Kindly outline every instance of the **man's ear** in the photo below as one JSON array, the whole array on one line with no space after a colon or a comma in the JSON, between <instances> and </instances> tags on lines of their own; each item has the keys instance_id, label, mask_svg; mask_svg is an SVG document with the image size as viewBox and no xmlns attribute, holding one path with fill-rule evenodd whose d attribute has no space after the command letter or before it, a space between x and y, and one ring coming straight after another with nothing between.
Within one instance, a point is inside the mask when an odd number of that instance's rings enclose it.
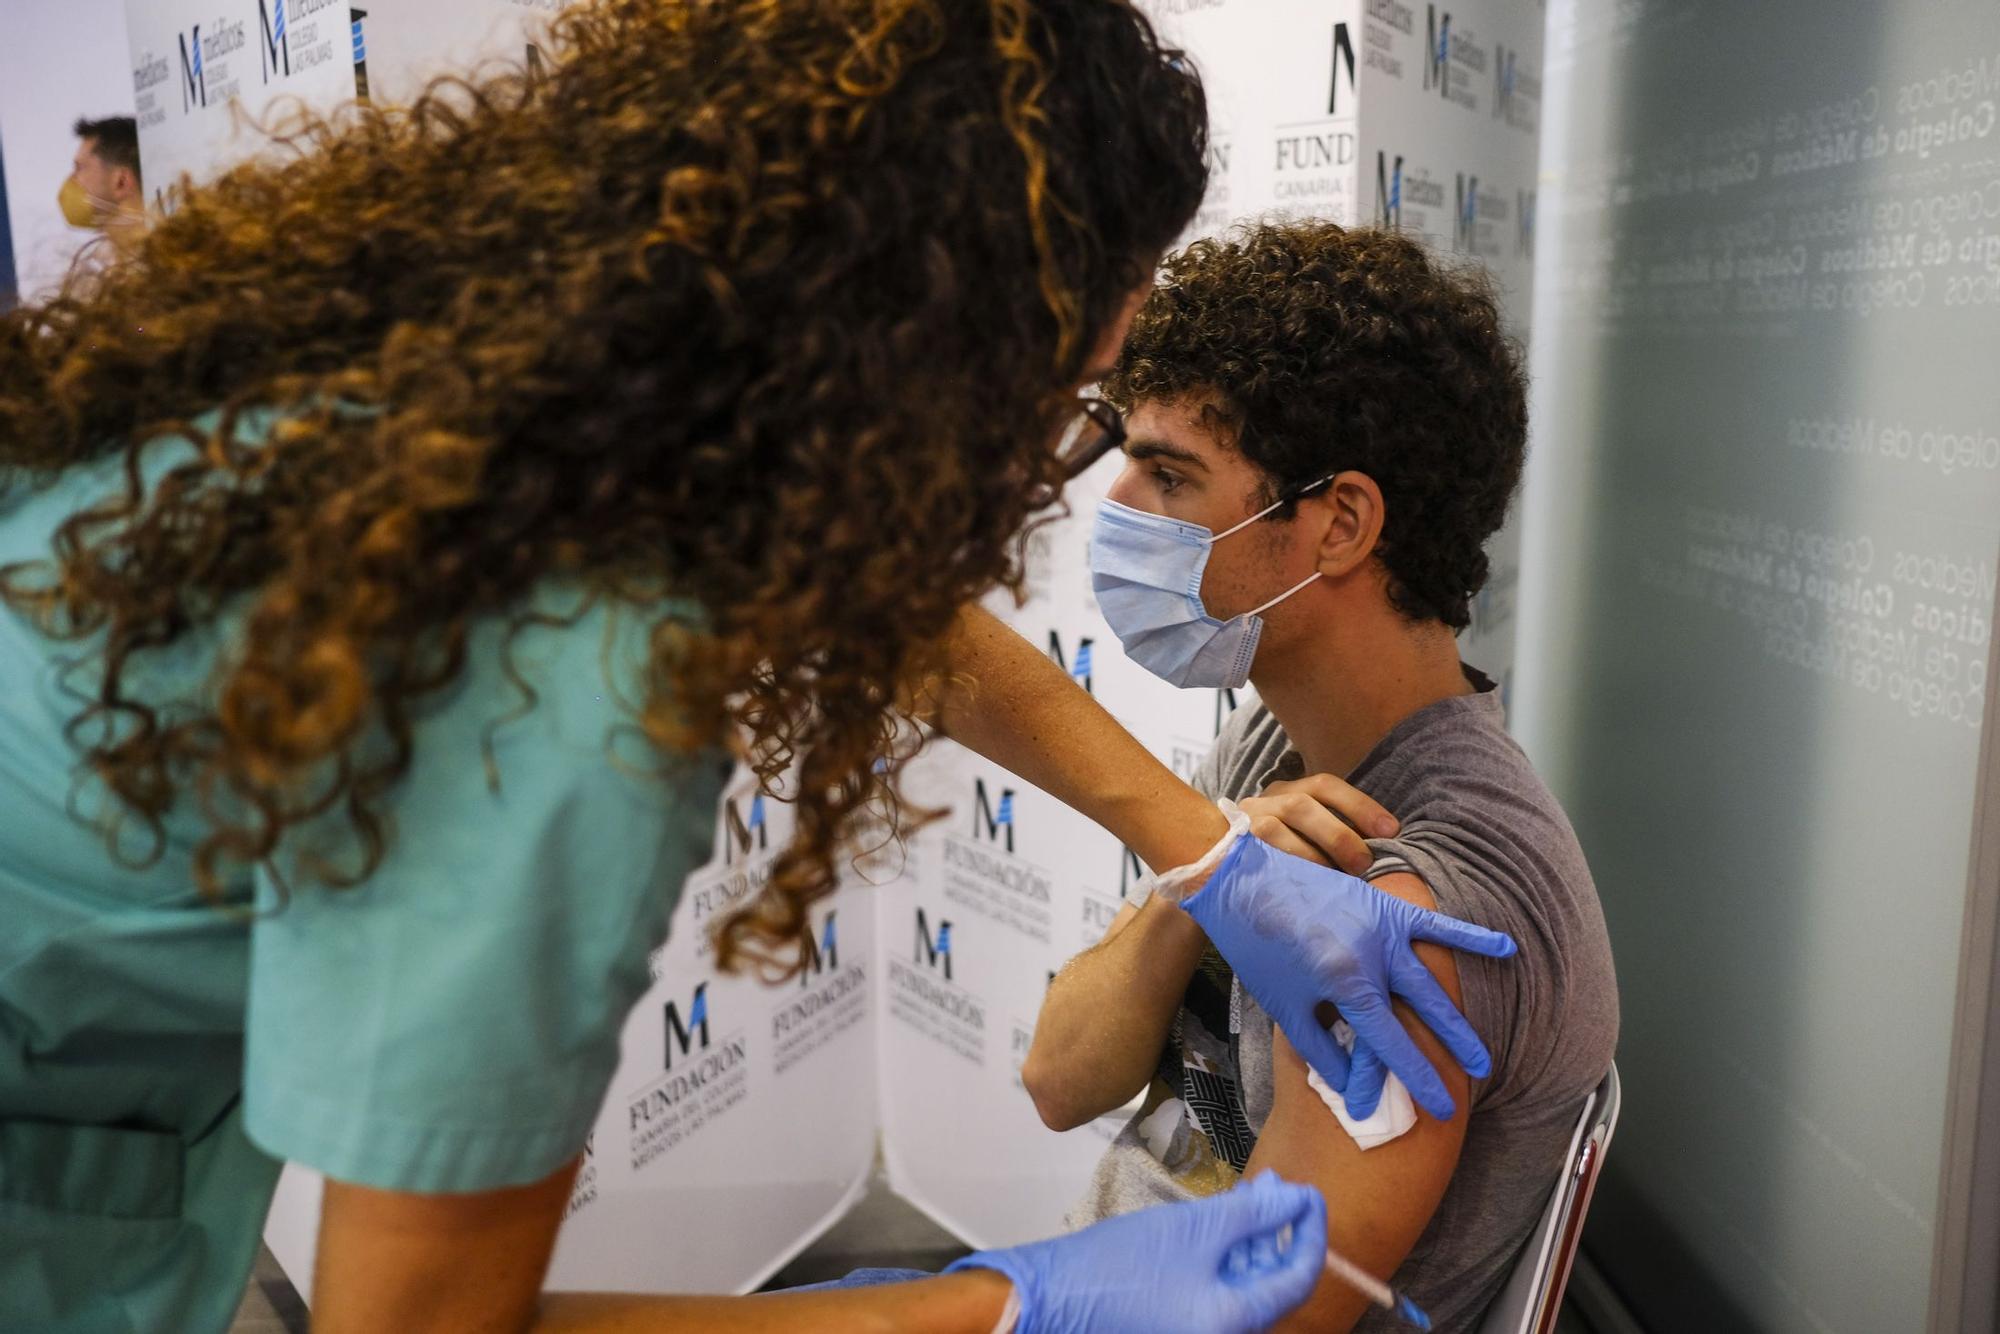
<instances>
[{"instance_id":1,"label":"man's ear","mask_svg":"<svg viewBox=\"0 0 2000 1334\"><path fill-rule=\"evenodd\" d=\"M1377 551L1386 514L1381 490L1373 478L1364 473L1350 470L1338 473L1321 493L1300 503L1317 507L1330 520L1318 551L1318 569L1328 579L1338 579L1363 565Z\"/></svg>"},{"instance_id":2,"label":"man's ear","mask_svg":"<svg viewBox=\"0 0 2000 1334\"><path fill-rule=\"evenodd\" d=\"M137 175L128 168L120 167L113 169L110 180L113 197L119 203L141 199L141 188Z\"/></svg>"}]
</instances>

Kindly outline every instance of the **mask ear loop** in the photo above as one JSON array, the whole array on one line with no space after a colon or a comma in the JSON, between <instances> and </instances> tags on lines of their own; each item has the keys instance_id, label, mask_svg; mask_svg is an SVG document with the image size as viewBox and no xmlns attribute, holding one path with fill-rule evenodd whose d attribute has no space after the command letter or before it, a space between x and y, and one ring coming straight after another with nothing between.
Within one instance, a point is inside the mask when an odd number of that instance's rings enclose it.
<instances>
[{"instance_id":1,"label":"mask ear loop","mask_svg":"<svg viewBox=\"0 0 2000 1334\"><path fill-rule=\"evenodd\" d=\"M1283 506L1307 497L1319 489L1329 484L1338 474L1329 475L1311 483L1288 495L1281 496L1277 501L1226 530L1210 537L1211 544L1232 535L1261 520Z\"/></svg>"},{"instance_id":2,"label":"mask ear loop","mask_svg":"<svg viewBox=\"0 0 2000 1334\"><path fill-rule=\"evenodd\" d=\"M1323 577L1323 571L1314 571L1311 575L1288 590L1244 615L1256 616L1283 602L1315 581Z\"/></svg>"},{"instance_id":3,"label":"mask ear loop","mask_svg":"<svg viewBox=\"0 0 2000 1334\"><path fill-rule=\"evenodd\" d=\"M1259 520L1284 505L1306 497L1315 491L1329 484L1337 474L1330 474L1277 501L1272 505L1212 539L1211 543L1236 532ZM1317 570L1294 586L1244 615L1253 618L1281 603L1322 577L1324 573Z\"/></svg>"}]
</instances>

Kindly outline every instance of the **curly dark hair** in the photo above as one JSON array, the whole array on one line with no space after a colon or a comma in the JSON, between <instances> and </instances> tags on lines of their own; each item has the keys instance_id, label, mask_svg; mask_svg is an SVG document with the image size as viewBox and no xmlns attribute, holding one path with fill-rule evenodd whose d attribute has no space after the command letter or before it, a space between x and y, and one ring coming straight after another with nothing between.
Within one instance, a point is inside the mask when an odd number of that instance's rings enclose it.
<instances>
[{"instance_id":1,"label":"curly dark hair","mask_svg":"<svg viewBox=\"0 0 2000 1334\"><path fill-rule=\"evenodd\" d=\"M1493 282L1480 268L1449 268L1406 233L1312 221L1249 225L1224 238L1199 240L1166 262L1164 278L1139 315L1105 394L1123 408L1143 399L1189 399L1266 474L1265 503L1335 471L1355 470L1371 476L1383 492L1386 514L1377 553L1389 572L1391 602L1406 616L1463 629L1470 621L1470 602L1489 576L1485 542L1502 524L1522 476L1526 439L1526 384L1519 345L1503 333Z\"/></svg>"},{"instance_id":2,"label":"curly dark hair","mask_svg":"<svg viewBox=\"0 0 2000 1334\"><path fill-rule=\"evenodd\" d=\"M414 705L457 679L474 618L526 623L529 592L552 576L658 611L642 726L665 756L730 745L769 782L797 763L797 831L762 895L723 925L718 955L781 963L870 813L905 816L893 706L898 690L940 668L938 646L961 607L1000 583L1020 587L1019 545L1036 490L1060 475L1049 448L1094 340L1195 212L1204 188L1205 106L1200 83L1125 0L594 0L553 21L545 73L502 67L433 85L409 108L351 107L274 129L284 153L191 187L128 258L93 281L0 319L0 468L15 486L53 478L80 460L124 452L126 486L61 527L51 561L7 570L0 592L50 632L87 640L103 682L73 731L94 738L87 761L157 838L175 801L197 801L208 823L195 863L212 893L222 865L268 860L286 831L321 812L337 812L359 836L369 873L389 835L381 798L409 766ZM136 663L225 614L238 629L208 705L142 700L126 689ZM192 453L148 488L140 452L164 436ZM266 444L241 444L238 422L259 407L283 410ZM707 612L698 631L659 608L666 595L693 596Z\"/></svg>"}]
</instances>

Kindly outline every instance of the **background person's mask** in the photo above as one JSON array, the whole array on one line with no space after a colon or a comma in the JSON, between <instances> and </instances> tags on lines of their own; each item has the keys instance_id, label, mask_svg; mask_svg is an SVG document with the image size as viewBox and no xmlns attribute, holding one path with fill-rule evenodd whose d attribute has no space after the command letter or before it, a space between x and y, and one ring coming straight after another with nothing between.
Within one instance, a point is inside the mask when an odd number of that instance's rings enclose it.
<instances>
[{"instance_id":1,"label":"background person's mask","mask_svg":"<svg viewBox=\"0 0 2000 1334\"><path fill-rule=\"evenodd\" d=\"M93 196L72 175L65 180L59 191L58 203L66 222L73 227L94 229L103 227L103 217Z\"/></svg>"},{"instance_id":2,"label":"background person's mask","mask_svg":"<svg viewBox=\"0 0 2000 1334\"><path fill-rule=\"evenodd\" d=\"M1318 571L1267 603L1224 622L1208 616L1199 591L1212 544L1243 530L1296 497L1291 495L1217 535L1199 525L1137 510L1107 499L1097 509L1089 554L1093 589L1104 616L1131 659L1177 687L1233 689L1245 684L1262 631L1262 614L1321 577Z\"/></svg>"}]
</instances>

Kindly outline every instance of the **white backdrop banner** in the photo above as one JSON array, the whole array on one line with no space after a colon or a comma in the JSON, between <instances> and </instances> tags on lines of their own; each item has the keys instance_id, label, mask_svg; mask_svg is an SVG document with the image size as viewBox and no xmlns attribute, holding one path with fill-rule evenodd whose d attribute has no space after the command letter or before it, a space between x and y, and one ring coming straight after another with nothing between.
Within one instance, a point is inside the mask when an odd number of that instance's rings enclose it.
<instances>
[{"instance_id":1,"label":"white backdrop banner","mask_svg":"<svg viewBox=\"0 0 2000 1334\"><path fill-rule=\"evenodd\" d=\"M590 1290L737 1291L753 1289L827 1227L860 1195L873 1164L876 1135L873 1015L876 895L866 886L847 887L813 911L813 947L803 976L778 987L714 969L709 927L760 887L791 832L791 807L758 793L747 771L733 782L717 814L716 856L685 886L669 940L653 959L654 985L626 1022L620 1064L598 1120L552 1265L551 1287Z\"/></svg>"},{"instance_id":2,"label":"white backdrop banner","mask_svg":"<svg viewBox=\"0 0 2000 1334\"><path fill-rule=\"evenodd\" d=\"M1120 842L1046 794L960 747L941 741L925 756L910 788L951 812L916 837L904 877L880 894L878 954L884 967L880 1061L884 1152L892 1186L957 1234L979 1245L1005 1244L1052 1233L1123 1117L1107 1117L1075 1133L1060 1136L1043 1127L1018 1077L1045 988L1065 960L1098 941L1143 868ZM1090 598L1083 556L1091 506L1117 466L1109 460L1071 491L1072 516L1043 531L1027 606L998 603L994 608L1153 748L1188 765L1201 755L1228 700L1221 692L1177 692L1126 660Z\"/></svg>"},{"instance_id":3,"label":"white backdrop banner","mask_svg":"<svg viewBox=\"0 0 2000 1334\"><path fill-rule=\"evenodd\" d=\"M553 0L374 0L354 8L365 39L365 59L356 80L370 100L407 104L437 75L470 73L491 61L505 61L531 70L543 59L542 27L561 7Z\"/></svg>"},{"instance_id":4,"label":"white backdrop banner","mask_svg":"<svg viewBox=\"0 0 2000 1334\"><path fill-rule=\"evenodd\" d=\"M253 127L281 113L287 99L322 112L353 99L357 22L345 0L126 0L126 20L142 161L149 192L164 205L174 183L185 173L200 181L261 148L262 138Z\"/></svg>"}]
</instances>

